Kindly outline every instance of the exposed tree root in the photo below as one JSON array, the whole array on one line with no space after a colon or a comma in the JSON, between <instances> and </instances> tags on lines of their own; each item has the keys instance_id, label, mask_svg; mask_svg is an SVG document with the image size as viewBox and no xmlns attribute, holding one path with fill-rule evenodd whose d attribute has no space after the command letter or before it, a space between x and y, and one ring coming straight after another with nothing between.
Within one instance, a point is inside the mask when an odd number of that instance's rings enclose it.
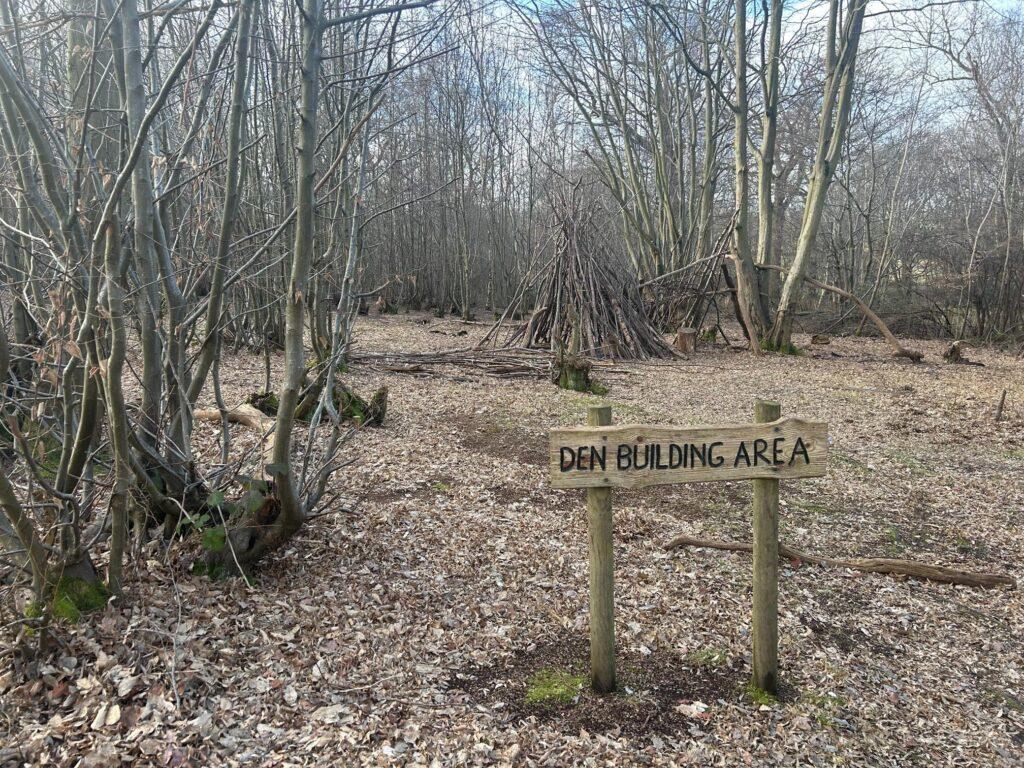
<instances>
[{"instance_id":1,"label":"exposed tree root","mask_svg":"<svg viewBox=\"0 0 1024 768\"><path fill-rule=\"evenodd\" d=\"M285 532L277 524L281 509L280 501L273 484L269 482L267 490L257 508L251 511L244 519L229 523L223 549L208 553L208 566L221 566L231 573L246 569L248 565L256 561L265 553L277 547L293 533Z\"/></svg>"},{"instance_id":2,"label":"exposed tree root","mask_svg":"<svg viewBox=\"0 0 1024 768\"><path fill-rule=\"evenodd\" d=\"M984 367L983 363L969 360L964 353L963 348L963 341L957 340L951 344L943 354L943 358L947 363L969 365Z\"/></svg>"},{"instance_id":3,"label":"exposed tree root","mask_svg":"<svg viewBox=\"0 0 1024 768\"><path fill-rule=\"evenodd\" d=\"M868 572L903 575L918 579L976 587L1016 586L1016 579L1003 574L970 572L908 560L886 558L838 559L814 555L790 548L779 542L779 557L820 565L830 565ZM663 547L668 550L686 547L707 548L731 551L752 552L752 545L748 543L694 538L687 535L678 535Z\"/></svg>"}]
</instances>

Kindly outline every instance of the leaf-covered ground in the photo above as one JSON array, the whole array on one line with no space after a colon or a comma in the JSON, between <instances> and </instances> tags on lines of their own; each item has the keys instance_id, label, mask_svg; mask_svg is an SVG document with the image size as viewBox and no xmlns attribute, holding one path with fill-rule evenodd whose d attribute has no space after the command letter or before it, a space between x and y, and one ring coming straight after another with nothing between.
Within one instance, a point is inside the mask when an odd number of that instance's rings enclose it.
<instances>
[{"instance_id":1,"label":"leaf-covered ground","mask_svg":"<svg viewBox=\"0 0 1024 768\"><path fill-rule=\"evenodd\" d=\"M584 494L549 489L544 463L548 428L584 422L587 406L607 399L618 423L645 421L681 424L749 421L756 396L781 400L784 413L829 421L832 442L828 478L783 483L780 536L793 547L827 555L903 557L1024 577L1024 361L979 348L968 352L985 367L944 364L939 343L913 343L928 355L922 365L892 359L881 341L845 338L811 349L802 356L763 356L704 346L690 360L598 367L597 376L610 390L604 398L561 391L547 382L496 379L453 368L419 376L358 367L348 378L359 392L388 384L391 405L384 428L362 431L345 448L353 462L334 481L341 496L249 585L240 579L214 580L188 572L198 542L150 543L124 603L60 631L65 645L40 664L35 680L11 654L0 659L0 763L42 765L709 765L1012 766L1024 756L1024 602L1019 589L977 590L787 562L780 570L781 702L755 702L744 691L749 673L750 556L661 547L674 534L749 540L749 482L614 491L617 629L624 692L604 699L583 690L576 705L526 706L530 677L545 670L586 671L587 564ZM364 319L359 334L360 350L427 350L469 345L486 327L413 315ZM238 402L263 378L260 359L238 354L224 362L225 399ZM216 425L202 424L196 444L217 461ZM235 449L253 445L257 438L238 426L232 428ZM1005 418L997 424L992 414L1002 388L1008 390Z\"/></svg>"}]
</instances>

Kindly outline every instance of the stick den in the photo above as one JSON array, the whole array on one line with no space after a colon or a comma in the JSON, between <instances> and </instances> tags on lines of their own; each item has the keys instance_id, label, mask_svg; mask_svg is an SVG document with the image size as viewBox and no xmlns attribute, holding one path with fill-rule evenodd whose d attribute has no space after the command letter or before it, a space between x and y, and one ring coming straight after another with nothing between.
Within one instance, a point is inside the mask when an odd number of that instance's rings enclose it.
<instances>
[{"instance_id":1,"label":"stick den","mask_svg":"<svg viewBox=\"0 0 1024 768\"><path fill-rule=\"evenodd\" d=\"M738 442L734 451L726 450L724 442L698 443L619 443L611 455L614 468L621 471L636 470L657 470L694 469L701 467L721 467L792 466L796 464L810 465L810 458L806 444L799 436L788 446L786 438L780 437L771 440L759 439ZM608 446L560 447L560 472L581 471L607 471L609 460Z\"/></svg>"}]
</instances>

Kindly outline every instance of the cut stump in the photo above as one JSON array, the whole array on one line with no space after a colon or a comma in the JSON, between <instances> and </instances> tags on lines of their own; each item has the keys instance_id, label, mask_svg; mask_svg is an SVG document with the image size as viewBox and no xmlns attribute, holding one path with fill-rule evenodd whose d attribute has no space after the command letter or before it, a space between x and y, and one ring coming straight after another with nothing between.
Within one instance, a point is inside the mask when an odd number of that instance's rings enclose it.
<instances>
[{"instance_id":1,"label":"cut stump","mask_svg":"<svg viewBox=\"0 0 1024 768\"><path fill-rule=\"evenodd\" d=\"M677 350L684 354L690 354L694 352L696 348L697 333L696 329L689 327L682 327L677 330L674 346Z\"/></svg>"}]
</instances>

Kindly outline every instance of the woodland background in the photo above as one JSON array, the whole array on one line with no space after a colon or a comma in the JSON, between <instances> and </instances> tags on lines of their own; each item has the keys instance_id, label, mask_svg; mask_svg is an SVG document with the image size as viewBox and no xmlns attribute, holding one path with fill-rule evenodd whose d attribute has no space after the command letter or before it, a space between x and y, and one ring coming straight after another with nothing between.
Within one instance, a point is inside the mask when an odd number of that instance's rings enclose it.
<instances>
[{"instance_id":1,"label":"woodland background","mask_svg":"<svg viewBox=\"0 0 1024 768\"><path fill-rule=\"evenodd\" d=\"M402 4L194 0L0 0L0 215L2 434L0 548L13 630L27 637L70 591L123 590L125 570L151 538L203 530L210 570L250 571L333 499L355 408L362 424L385 407L387 392L360 399L342 380L355 358L352 324L371 302L381 312L432 310L435 315L524 323L545 298L538 276L575 248L624 292L609 299L663 334L735 316L753 351L794 352L793 329L875 332L846 299L854 295L902 334L1020 345L1024 296L1024 20L1017 5L969 2L887 3L862 0L695 2L411 2ZM262 378L261 412L239 411L220 389L220 366L227 350L252 352L253 390ZM242 455L232 449L228 423L247 420L267 437ZM550 352L608 353L597 343L581 345L578 330L546 340ZM197 453L194 437L203 418L222 423L216 455ZM280 352L286 365L272 382L270 357Z\"/></svg>"},{"instance_id":2,"label":"woodland background","mask_svg":"<svg viewBox=\"0 0 1024 768\"><path fill-rule=\"evenodd\" d=\"M855 764L1014 764L1024 739L1020 595L1008 589L1021 562L1021 348L1024 332L1024 16L1018 3L947 0L412 0L0 0L0 699L0 763L109 765L119 758L172 765L423 762L565 764L583 759L805 764L837 753ZM782 540L836 558L880 553L990 572L991 591L783 562L784 698L766 703L747 696L749 561L739 554L665 552L670 532L742 540L749 534L749 493L742 483L616 497L617 633L635 697L590 698L555 715L522 710L524 680L538 669L584 659L586 539L580 499L545 484L544 431L581 421L603 391L618 421L685 423L745 420L755 396L781 399L784 412L831 423L829 476L785 491ZM686 328L699 347L674 352L670 335Z\"/></svg>"}]
</instances>

